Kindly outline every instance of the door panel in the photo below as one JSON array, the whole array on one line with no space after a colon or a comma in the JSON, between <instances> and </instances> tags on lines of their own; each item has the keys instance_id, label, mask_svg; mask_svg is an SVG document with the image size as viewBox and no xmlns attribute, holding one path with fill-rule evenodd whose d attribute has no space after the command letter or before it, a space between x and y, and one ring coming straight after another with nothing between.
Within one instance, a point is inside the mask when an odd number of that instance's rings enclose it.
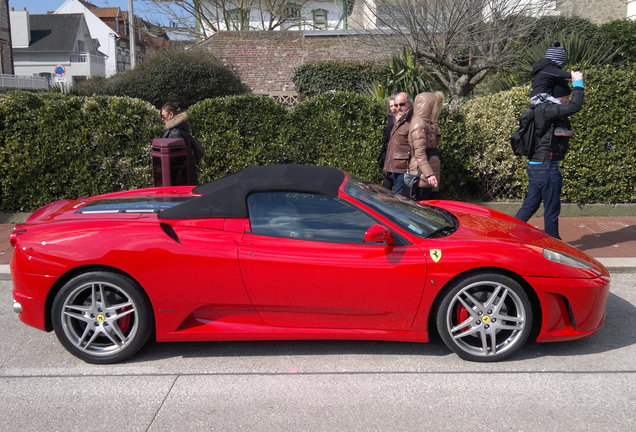
<instances>
[{"instance_id":1,"label":"door panel","mask_svg":"<svg viewBox=\"0 0 636 432\"><path fill-rule=\"evenodd\" d=\"M239 262L244 281L251 299L263 320L269 325L299 327L403 330L411 327L425 285L426 259L419 249L411 245L395 246L368 244L347 244L272 237L254 234L244 234L239 249Z\"/></svg>"}]
</instances>

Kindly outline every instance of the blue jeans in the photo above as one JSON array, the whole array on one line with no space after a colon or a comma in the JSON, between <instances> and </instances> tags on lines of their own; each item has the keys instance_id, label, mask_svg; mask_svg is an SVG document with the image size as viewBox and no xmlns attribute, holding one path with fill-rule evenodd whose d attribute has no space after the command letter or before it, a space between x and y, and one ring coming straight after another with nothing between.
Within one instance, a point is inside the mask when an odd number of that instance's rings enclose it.
<instances>
[{"instance_id":1,"label":"blue jeans","mask_svg":"<svg viewBox=\"0 0 636 432\"><path fill-rule=\"evenodd\" d=\"M544 231L548 234L556 238L560 239L558 225L558 219L561 207L560 198L562 187L562 179L559 164L546 162L538 164L530 164L526 167L529 181L527 194L520 209L515 216L518 219L527 222L538 209L542 201L544 205Z\"/></svg>"}]
</instances>

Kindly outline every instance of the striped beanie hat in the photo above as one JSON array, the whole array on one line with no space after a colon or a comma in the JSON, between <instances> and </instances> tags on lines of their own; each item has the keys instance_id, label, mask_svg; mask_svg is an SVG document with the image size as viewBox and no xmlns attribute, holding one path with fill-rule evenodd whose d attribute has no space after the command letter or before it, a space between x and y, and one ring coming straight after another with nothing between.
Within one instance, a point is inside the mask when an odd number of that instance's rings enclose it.
<instances>
[{"instance_id":1,"label":"striped beanie hat","mask_svg":"<svg viewBox=\"0 0 636 432\"><path fill-rule=\"evenodd\" d=\"M555 42L552 46L547 49L546 54L546 58L553 61L559 65L561 65L566 59L566 53L565 48L563 48L559 42Z\"/></svg>"}]
</instances>

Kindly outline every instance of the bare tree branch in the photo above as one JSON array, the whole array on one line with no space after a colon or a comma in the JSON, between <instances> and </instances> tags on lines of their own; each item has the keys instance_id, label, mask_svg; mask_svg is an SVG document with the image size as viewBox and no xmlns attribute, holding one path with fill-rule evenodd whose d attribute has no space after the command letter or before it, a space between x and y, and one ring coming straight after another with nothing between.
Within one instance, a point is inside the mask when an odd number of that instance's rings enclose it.
<instances>
[{"instance_id":1,"label":"bare tree branch","mask_svg":"<svg viewBox=\"0 0 636 432\"><path fill-rule=\"evenodd\" d=\"M307 20L301 13L302 8L307 4L309 0L169 0L148 0L145 2L150 4L146 12L157 13L167 17L181 29L201 39L207 38L219 30L269 30L286 29L292 27L299 27L303 24L307 24Z\"/></svg>"},{"instance_id":2,"label":"bare tree branch","mask_svg":"<svg viewBox=\"0 0 636 432\"><path fill-rule=\"evenodd\" d=\"M420 62L428 68L447 89L453 99L460 99L466 96L494 69L512 65L519 55L519 37L531 34L538 20L528 18L556 13L560 0L362 0L350 20L352 26L376 35L372 42L380 45L393 44L397 52L405 47L415 53Z\"/></svg>"}]
</instances>

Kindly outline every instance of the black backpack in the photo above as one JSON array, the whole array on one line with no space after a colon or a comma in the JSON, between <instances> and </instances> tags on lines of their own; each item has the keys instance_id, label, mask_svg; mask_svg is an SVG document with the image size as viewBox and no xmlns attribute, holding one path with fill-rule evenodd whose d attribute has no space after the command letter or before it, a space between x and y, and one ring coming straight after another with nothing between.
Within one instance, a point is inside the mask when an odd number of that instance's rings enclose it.
<instances>
[{"instance_id":1,"label":"black backpack","mask_svg":"<svg viewBox=\"0 0 636 432\"><path fill-rule=\"evenodd\" d=\"M537 140L535 131L534 112L535 107L531 106L523 112L519 119L519 128L510 138L510 142L514 154L518 156L523 156L530 157L534 152Z\"/></svg>"}]
</instances>

